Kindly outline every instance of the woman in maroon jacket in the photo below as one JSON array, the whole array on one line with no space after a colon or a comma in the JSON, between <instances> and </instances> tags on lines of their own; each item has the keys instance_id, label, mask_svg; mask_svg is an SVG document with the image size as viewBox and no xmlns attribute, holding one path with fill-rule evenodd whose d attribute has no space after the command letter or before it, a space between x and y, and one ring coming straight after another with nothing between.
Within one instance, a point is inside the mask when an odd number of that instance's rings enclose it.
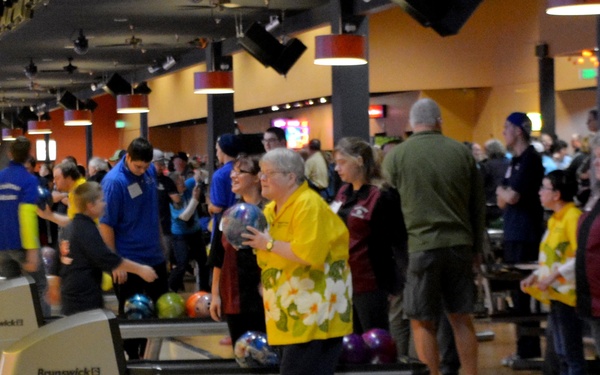
<instances>
[{"instance_id":1,"label":"woman in maroon jacket","mask_svg":"<svg viewBox=\"0 0 600 375\"><path fill-rule=\"evenodd\" d=\"M224 246L218 246L211 250L209 257L209 263L213 266L212 299L210 306L210 315L214 320L219 321L224 317L227 322L232 345L235 345L236 340L247 331L255 331L266 332L265 315L262 298L259 292L260 280L260 271L253 250L247 246L235 249L223 235L221 243ZM235 161L231 173L231 190L241 198L237 201L254 204L262 209L267 201L261 195L260 180L258 176L260 169L258 163L259 157L240 154Z\"/></svg>"},{"instance_id":2,"label":"woman in maroon jacket","mask_svg":"<svg viewBox=\"0 0 600 375\"><path fill-rule=\"evenodd\" d=\"M339 190L331 207L345 221L350 233L349 262L352 274L354 313L354 333L361 333L374 328L388 329L388 295L400 293L403 289L405 269L407 258L405 242L406 237L397 190L385 186L372 148L367 142L355 137L341 139L334 151L336 170L344 184Z\"/></svg>"}]
</instances>

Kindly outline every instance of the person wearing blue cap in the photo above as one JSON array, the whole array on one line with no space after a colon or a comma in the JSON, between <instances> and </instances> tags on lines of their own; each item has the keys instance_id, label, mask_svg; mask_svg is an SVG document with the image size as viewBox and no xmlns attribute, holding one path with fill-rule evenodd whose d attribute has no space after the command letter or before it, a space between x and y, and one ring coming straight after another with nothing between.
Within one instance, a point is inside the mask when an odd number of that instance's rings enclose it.
<instances>
[{"instance_id":1,"label":"person wearing blue cap","mask_svg":"<svg viewBox=\"0 0 600 375\"><path fill-rule=\"evenodd\" d=\"M538 193L544 174L541 157L530 143L532 123L525 113L519 112L513 112L507 117L503 132L507 148L511 150L513 157L502 184L496 190L498 206L504 210L504 227L503 262L509 264L535 262L543 229L543 211ZM539 336L518 335L516 354L504 359L502 364L510 366L515 360L539 357L541 353ZM522 292L518 288L513 291L512 297L515 307L515 313L522 315L531 315L530 304L530 297ZM517 332L523 331L529 328L539 326L538 322L517 323Z\"/></svg>"}]
</instances>

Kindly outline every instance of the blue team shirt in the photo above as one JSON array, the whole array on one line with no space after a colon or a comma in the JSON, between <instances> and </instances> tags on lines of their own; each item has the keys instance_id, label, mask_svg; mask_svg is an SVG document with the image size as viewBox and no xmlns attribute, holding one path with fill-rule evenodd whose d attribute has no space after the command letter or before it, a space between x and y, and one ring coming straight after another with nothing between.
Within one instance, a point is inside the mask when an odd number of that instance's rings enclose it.
<instances>
[{"instance_id":1,"label":"blue team shirt","mask_svg":"<svg viewBox=\"0 0 600 375\"><path fill-rule=\"evenodd\" d=\"M109 171L102 181L102 186L106 203L105 212L100 222L113 228L115 237L115 246L118 254L124 257L149 266L155 266L165 261L160 244L159 217L156 171L152 164L142 176L137 176L130 172L123 158L117 165Z\"/></svg>"},{"instance_id":2,"label":"blue team shirt","mask_svg":"<svg viewBox=\"0 0 600 375\"><path fill-rule=\"evenodd\" d=\"M230 161L214 172L210 186L210 202L214 205L225 209L236 203L236 195L231 190L231 185L232 183L230 175L234 162Z\"/></svg>"},{"instance_id":3,"label":"blue team shirt","mask_svg":"<svg viewBox=\"0 0 600 375\"><path fill-rule=\"evenodd\" d=\"M17 163L10 161L9 166L0 172L0 250L14 250L22 248L20 233L20 225L18 213L19 205L23 203L36 204L37 200L37 194L38 181L33 175L28 172L22 164Z\"/></svg>"}]
</instances>

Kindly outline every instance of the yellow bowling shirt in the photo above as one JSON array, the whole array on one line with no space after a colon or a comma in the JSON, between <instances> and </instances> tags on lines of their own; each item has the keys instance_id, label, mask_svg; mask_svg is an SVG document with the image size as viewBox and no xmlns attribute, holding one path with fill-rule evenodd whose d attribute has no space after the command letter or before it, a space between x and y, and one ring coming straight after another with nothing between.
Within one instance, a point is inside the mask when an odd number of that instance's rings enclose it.
<instances>
[{"instance_id":1,"label":"yellow bowling shirt","mask_svg":"<svg viewBox=\"0 0 600 375\"><path fill-rule=\"evenodd\" d=\"M548 221L548 228L540 245L539 256L539 267L535 272L539 280L551 274L554 270L558 269L561 275L551 284L547 290L542 291L535 285L524 290L532 296L542 302L547 303L551 300L559 301L570 306L576 306L574 264L575 252L577 248L577 240L576 236L577 226L581 211L576 207L574 203L570 202L560 210L554 213Z\"/></svg>"},{"instance_id":2,"label":"yellow bowling shirt","mask_svg":"<svg viewBox=\"0 0 600 375\"><path fill-rule=\"evenodd\" d=\"M345 224L328 206L323 199L304 182L275 213L275 202L269 203L264 210L269 226L269 232L274 240L290 243L293 253L311 265L303 265L266 251L257 251L258 264L262 270L261 276L268 342L272 345L282 345L302 343L320 339L326 339L343 336L352 332L352 289L350 268L348 264L349 250L349 235Z\"/></svg>"},{"instance_id":3,"label":"yellow bowling shirt","mask_svg":"<svg viewBox=\"0 0 600 375\"><path fill-rule=\"evenodd\" d=\"M72 188L68 193L68 202L69 202L67 210L67 215L71 220L74 218L75 214L79 213L79 212L75 205L74 198L74 190L79 186L86 182L85 178L82 177L75 181L75 182ZM96 222L97 224L97 220L95 220Z\"/></svg>"}]
</instances>

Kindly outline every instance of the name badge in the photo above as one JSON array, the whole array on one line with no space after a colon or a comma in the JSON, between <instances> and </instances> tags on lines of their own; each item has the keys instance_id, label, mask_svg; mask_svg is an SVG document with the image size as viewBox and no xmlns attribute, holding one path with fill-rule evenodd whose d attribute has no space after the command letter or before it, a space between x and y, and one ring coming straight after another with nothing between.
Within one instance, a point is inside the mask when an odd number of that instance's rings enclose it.
<instances>
[{"instance_id":1,"label":"name badge","mask_svg":"<svg viewBox=\"0 0 600 375\"><path fill-rule=\"evenodd\" d=\"M128 191L130 195L131 198L133 199L141 195L142 194L142 190L139 184L138 183L134 183L128 186Z\"/></svg>"}]
</instances>

